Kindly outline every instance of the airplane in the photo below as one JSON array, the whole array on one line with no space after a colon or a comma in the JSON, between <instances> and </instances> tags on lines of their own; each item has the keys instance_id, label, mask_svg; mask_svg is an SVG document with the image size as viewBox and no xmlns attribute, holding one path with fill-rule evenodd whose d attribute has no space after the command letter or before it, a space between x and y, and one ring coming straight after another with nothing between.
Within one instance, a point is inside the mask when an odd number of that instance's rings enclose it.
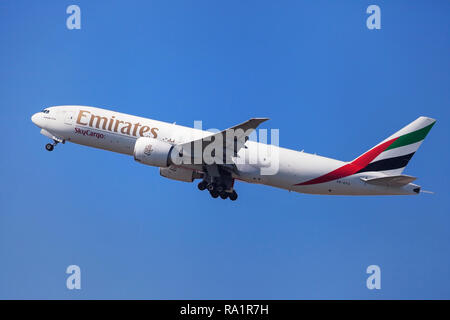
<instances>
[{"instance_id":1,"label":"airplane","mask_svg":"<svg viewBox=\"0 0 450 320\"><path fill-rule=\"evenodd\" d=\"M137 162L159 168L161 176L178 181L191 182L199 178L198 189L207 190L213 198L236 200L238 196L234 186L236 180L255 184L266 185L300 193L328 195L415 195L421 193L421 187L412 183L417 177L401 174L437 120L427 117L420 117L361 155L351 161L342 161L251 140L258 126L268 118L253 118L226 130L213 132L178 125L88 106L65 105L48 107L30 117L32 122L41 129L40 133L53 141L44 147L51 152L58 143L70 142L133 156Z\"/></svg>"}]
</instances>

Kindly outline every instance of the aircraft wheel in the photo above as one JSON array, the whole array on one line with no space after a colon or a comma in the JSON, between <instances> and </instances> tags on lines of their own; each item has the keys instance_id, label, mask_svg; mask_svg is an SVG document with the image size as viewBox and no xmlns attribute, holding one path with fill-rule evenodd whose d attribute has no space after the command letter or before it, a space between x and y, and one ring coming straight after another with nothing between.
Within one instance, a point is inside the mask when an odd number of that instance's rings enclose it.
<instances>
[{"instance_id":1,"label":"aircraft wheel","mask_svg":"<svg viewBox=\"0 0 450 320\"><path fill-rule=\"evenodd\" d=\"M217 198L219 195L219 194L216 190L212 190L211 192L210 190L210 193L213 198Z\"/></svg>"},{"instance_id":2,"label":"aircraft wheel","mask_svg":"<svg viewBox=\"0 0 450 320\"><path fill-rule=\"evenodd\" d=\"M211 192L214 190L215 190L215 188L214 184L211 184L207 185L208 190Z\"/></svg>"},{"instance_id":3,"label":"aircraft wheel","mask_svg":"<svg viewBox=\"0 0 450 320\"><path fill-rule=\"evenodd\" d=\"M236 192L237 191L232 190L234 191L229 195L230 200L235 201L238 197L238 196Z\"/></svg>"},{"instance_id":4,"label":"aircraft wheel","mask_svg":"<svg viewBox=\"0 0 450 320\"><path fill-rule=\"evenodd\" d=\"M198 189L202 191L206 189L207 185L207 182L205 181L201 181L198 185Z\"/></svg>"},{"instance_id":5,"label":"aircraft wheel","mask_svg":"<svg viewBox=\"0 0 450 320\"><path fill-rule=\"evenodd\" d=\"M228 195L228 193L224 192L220 192L219 194L222 199L227 199Z\"/></svg>"},{"instance_id":6,"label":"aircraft wheel","mask_svg":"<svg viewBox=\"0 0 450 320\"><path fill-rule=\"evenodd\" d=\"M54 145L53 145L49 143L45 145L45 147L47 151L52 151L54 149Z\"/></svg>"}]
</instances>

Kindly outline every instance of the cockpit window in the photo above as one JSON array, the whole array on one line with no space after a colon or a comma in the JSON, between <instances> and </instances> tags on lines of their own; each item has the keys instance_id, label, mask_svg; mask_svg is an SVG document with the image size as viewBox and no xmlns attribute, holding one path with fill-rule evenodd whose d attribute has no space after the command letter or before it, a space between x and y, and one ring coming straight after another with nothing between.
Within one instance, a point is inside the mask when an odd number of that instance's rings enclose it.
<instances>
[{"instance_id":1,"label":"cockpit window","mask_svg":"<svg viewBox=\"0 0 450 320\"><path fill-rule=\"evenodd\" d=\"M48 114L49 112L49 110L47 109L43 109L41 112Z\"/></svg>"}]
</instances>

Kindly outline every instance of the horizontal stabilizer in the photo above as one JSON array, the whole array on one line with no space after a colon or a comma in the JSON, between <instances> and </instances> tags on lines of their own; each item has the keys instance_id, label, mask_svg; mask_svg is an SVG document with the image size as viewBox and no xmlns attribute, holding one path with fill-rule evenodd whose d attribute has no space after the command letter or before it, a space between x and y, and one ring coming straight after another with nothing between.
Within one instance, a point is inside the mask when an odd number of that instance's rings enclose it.
<instances>
[{"instance_id":1,"label":"horizontal stabilizer","mask_svg":"<svg viewBox=\"0 0 450 320\"><path fill-rule=\"evenodd\" d=\"M361 178L361 180L367 183L376 185L387 186L398 187L406 185L417 179L418 178L406 175L398 175L394 176L390 176L375 178Z\"/></svg>"}]
</instances>

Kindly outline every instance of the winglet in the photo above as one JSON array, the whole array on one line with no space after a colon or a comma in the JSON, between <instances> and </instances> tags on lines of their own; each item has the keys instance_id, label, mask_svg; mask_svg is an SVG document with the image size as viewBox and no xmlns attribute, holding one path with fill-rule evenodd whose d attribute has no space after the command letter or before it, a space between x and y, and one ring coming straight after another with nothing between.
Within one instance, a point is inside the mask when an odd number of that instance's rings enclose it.
<instances>
[{"instance_id":1,"label":"winglet","mask_svg":"<svg viewBox=\"0 0 450 320\"><path fill-rule=\"evenodd\" d=\"M262 123L270 119L268 118L252 118L242 123L235 126L229 128L228 130L232 129L233 130L241 129L245 131L245 132L250 129L255 129Z\"/></svg>"}]
</instances>

